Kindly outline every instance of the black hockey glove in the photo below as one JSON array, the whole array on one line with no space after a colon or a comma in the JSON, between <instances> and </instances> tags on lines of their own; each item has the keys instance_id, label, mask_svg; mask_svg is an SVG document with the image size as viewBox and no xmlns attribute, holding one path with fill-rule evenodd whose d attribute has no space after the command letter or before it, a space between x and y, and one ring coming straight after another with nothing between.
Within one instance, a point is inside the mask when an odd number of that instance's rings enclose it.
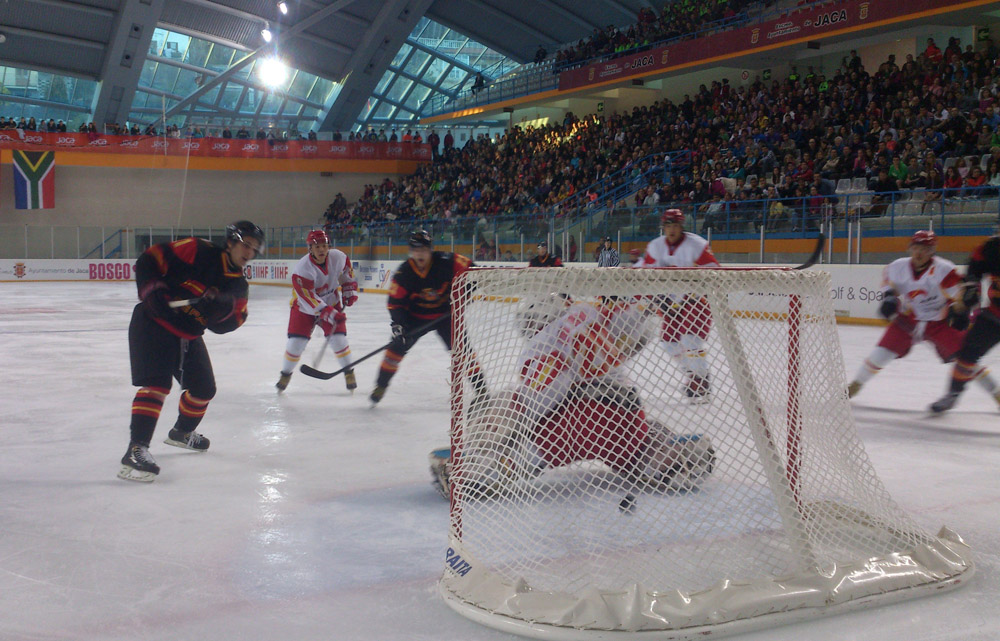
<instances>
[{"instance_id":1,"label":"black hockey glove","mask_svg":"<svg viewBox=\"0 0 1000 641\"><path fill-rule=\"evenodd\" d=\"M879 308L879 314L884 318L889 319L899 311L899 300L895 293L892 293L887 293L882 302Z\"/></svg>"},{"instance_id":2,"label":"black hockey glove","mask_svg":"<svg viewBox=\"0 0 1000 641\"><path fill-rule=\"evenodd\" d=\"M140 298L149 315L154 318L166 319L175 315L175 310L169 306L170 299L168 286L162 280L152 280L144 284L139 292Z\"/></svg>"},{"instance_id":3,"label":"black hockey glove","mask_svg":"<svg viewBox=\"0 0 1000 641\"><path fill-rule=\"evenodd\" d=\"M962 296L962 303L968 311L969 310L978 307L981 301L981 282L969 282L963 291Z\"/></svg>"},{"instance_id":4,"label":"black hockey glove","mask_svg":"<svg viewBox=\"0 0 1000 641\"><path fill-rule=\"evenodd\" d=\"M970 318L969 311L967 310L960 312L953 307L949 308L949 314L947 320L948 324L957 331L965 331L970 326Z\"/></svg>"},{"instance_id":5,"label":"black hockey glove","mask_svg":"<svg viewBox=\"0 0 1000 641\"><path fill-rule=\"evenodd\" d=\"M398 323L393 323L391 326L392 336L394 340L398 340L401 345L406 346L406 334L404 326Z\"/></svg>"},{"instance_id":6,"label":"black hockey glove","mask_svg":"<svg viewBox=\"0 0 1000 641\"><path fill-rule=\"evenodd\" d=\"M216 288L213 287L208 289L198 301L193 306L210 324L218 322L232 314L235 304L235 297L230 293L221 292Z\"/></svg>"}]
</instances>

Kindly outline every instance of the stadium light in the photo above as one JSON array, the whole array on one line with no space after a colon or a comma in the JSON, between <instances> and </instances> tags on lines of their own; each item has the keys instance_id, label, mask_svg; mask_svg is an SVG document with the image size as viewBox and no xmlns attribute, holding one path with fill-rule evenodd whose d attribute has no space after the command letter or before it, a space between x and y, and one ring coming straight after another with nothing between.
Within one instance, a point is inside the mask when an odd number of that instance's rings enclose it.
<instances>
[{"instance_id":1,"label":"stadium light","mask_svg":"<svg viewBox=\"0 0 1000 641\"><path fill-rule=\"evenodd\" d=\"M278 9L282 15L288 15L288 5L284 0L280 0L277 4Z\"/></svg>"},{"instance_id":2,"label":"stadium light","mask_svg":"<svg viewBox=\"0 0 1000 641\"><path fill-rule=\"evenodd\" d=\"M274 88L282 85L288 77L288 67L277 58L266 58L260 62L257 72L258 77L262 83L269 88Z\"/></svg>"},{"instance_id":3,"label":"stadium light","mask_svg":"<svg viewBox=\"0 0 1000 641\"><path fill-rule=\"evenodd\" d=\"M269 23L265 22L265 26L261 31L261 35L265 42L266 43L270 43L273 37L269 27Z\"/></svg>"}]
</instances>

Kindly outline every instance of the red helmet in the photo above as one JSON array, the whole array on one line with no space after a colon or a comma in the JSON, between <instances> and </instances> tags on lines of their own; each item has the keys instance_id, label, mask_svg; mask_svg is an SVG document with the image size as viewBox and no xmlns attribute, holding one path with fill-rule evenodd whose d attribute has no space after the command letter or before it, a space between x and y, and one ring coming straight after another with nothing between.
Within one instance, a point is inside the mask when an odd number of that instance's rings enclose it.
<instances>
[{"instance_id":1,"label":"red helmet","mask_svg":"<svg viewBox=\"0 0 1000 641\"><path fill-rule=\"evenodd\" d=\"M683 225L685 220L684 213L678 209L668 209L663 212L661 219L661 225L665 225L669 223L675 223Z\"/></svg>"},{"instance_id":2,"label":"red helmet","mask_svg":"<svg viewBox=\"0 0 1000 641\"><path fill-rule=\"evenodd\" d=\"M937 241L936 235L933 231L927 230L918 230L912 235L910 245L925 245L933 248L936 247Z\"/></svg>"},{"instance_id":3,"label":"red helmet","mask_svg":"<svg viewBox=\"0 0 1000 641\"><path fill-rule=\"evenodd\" d=\"M329 238L325 231L321 230L313 230L308 233L306 240L307 245L322 244L329 244Z\"/></svg>"}]
</instances>

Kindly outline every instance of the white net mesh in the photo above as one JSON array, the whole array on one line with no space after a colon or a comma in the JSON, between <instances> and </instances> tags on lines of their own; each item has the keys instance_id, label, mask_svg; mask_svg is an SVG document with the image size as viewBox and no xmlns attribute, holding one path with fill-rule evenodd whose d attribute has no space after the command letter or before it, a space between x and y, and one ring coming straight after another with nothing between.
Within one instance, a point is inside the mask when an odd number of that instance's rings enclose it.
<instances>
[{"instance_id":1,"label":"white net mesh","mask_svg":"<svg viewBox=\"0 0 1000 641\"><path fill-rule=\"evenodd\" d=\"M777 269L476 269L457 280L454 291L455 337L452 415L451 544L441 588L454 607L493 626L489 612L525 632L577 629L692 631L809 607L824 607L902 589L950 582L972 567L957 536L922 534L886 494L857 436L844 388L844 370L825 273Z\"/></svg>"}]
</instances>

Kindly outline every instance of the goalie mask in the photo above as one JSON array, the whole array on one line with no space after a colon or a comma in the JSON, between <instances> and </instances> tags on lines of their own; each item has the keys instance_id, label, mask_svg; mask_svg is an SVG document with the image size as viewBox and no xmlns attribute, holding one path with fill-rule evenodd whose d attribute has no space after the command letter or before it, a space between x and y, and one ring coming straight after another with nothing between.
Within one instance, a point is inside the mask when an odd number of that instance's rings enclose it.
<instances>
[{"instance_id":1,"label":"goalie mask","mask_svg":"<svg viewBox=\"0 0 1000 641\"><path fill-rule=\"evenodd\" d=\"M568 295L560 293L553 293L546 297L542 297L521 301L517 313L517 321L521 334L526 338L531 338L555 320L572 304L572 300Z\"/></svg>"}]
</instances>

